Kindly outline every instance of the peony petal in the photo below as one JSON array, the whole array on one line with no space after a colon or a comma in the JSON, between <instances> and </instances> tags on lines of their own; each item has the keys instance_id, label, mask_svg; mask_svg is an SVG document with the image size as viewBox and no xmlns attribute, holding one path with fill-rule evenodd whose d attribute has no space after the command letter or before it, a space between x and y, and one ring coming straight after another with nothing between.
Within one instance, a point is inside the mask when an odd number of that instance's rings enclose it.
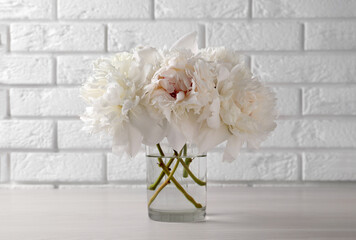
<instances>
[{"instance_id":1,"label":"peony petal","mask_svg":"<svg viewBox=\"0 0 356 240\"><path fill-rule=\"evenodd\" d=\"M147 47L149 46L137 49L137 54L139 58L139 60L143 60L145 63L154 64L152 65L156 64L160 56L160 55L156 49L152 47Z\"/></svg>"},{"instance_id":2,"label":"peony petal","mask_svg":"<svg viewBox=\"0 0 356 240\"><path fill-rule=\"evenodd\" d=\"M169 145L171 147L175 150L178 151L180 151L185 144L186 143L186 139L179 128L179 127L174 124L170 123L167 127L167 134L166 134Z\"/></svg>"},{"instance_id":3,"label":"peony petal","mask_svg":"<svg viewBox=\"0 0 356 240\"><path fill-rule=\"evenodd\" d=\"M126 123L127 124L123 124L123 126L119 131L117 130L114 135L113 142L113 151L117 152L118 150L123 149L130 157L134 157L139 151L141 146L142 138L142 136L138 130L130 124ZM119 146L123 146L123 148L121 147Z\"/></svg>"},{"instance_id":4,"label":"peony petal","mask_svg":"<svg viewBox=\"0 0 356 240\"><path fill-rule=\"evenodd\" d=\"M166 130L166 121L163 121L152 118L150 114L148 113L146 109L140 106L138 106L134 109L135 110L130 112L129 116L131 124L134 126L140 131L143 137L143 143L151 146L156 144L162 141L162 140L165 136Z\"/></svg>"},{"instance_id":5,"label":"peony petal","mask_svg":"<svg viewBox=\"0 0 356 240\"><path fill-rule=\"evenodd\" d=\"M201 128L199 131L199 134L194 141L194 142L198 147L201 154L210 150L227 139L228 138L230 134L226 126L222 125L217 129L212 129L206 126Z\"/></svg>"},{"instance_id":6,"label":"peony petal","mask_svg":"<svg viewBox=\"0 0 356 240\"><path fill-rule=\"evenodd\" d=\"M220 127L220 100L219 98L215 98L209 108L209 109L211 112L211 116L207 119L207 123L209 127L214 128L216 128L215 129Z\"/></svg>"},{"instance_id":7,"label":"peony petal","mask_svg":"<svg viewBox=\"0 0 356 240\"><path fill-rule=\"evenodd\" d=\"M223 157L223 161L226 162L231 162L235 160L238 156L242 145L243 143L238 136L231 136L228 140L226 145Z\"/></svg>"},{"instance_id":8,"label":"peony petal","mask_svg":"<svg viewBox=\"0 0 356 240\"><path fill-rule=\"evenodd\" d=\"M192 32L182 37L177 41L173 44L170 50L175 49L190 49L195 55L198 51L197 36L197 32Z\"/></svg>"},{"instance_id":9,"label":"peony petal","mask_svg":"<svg viewBox=\"0 0 356 240\"><path fill-rule=\"evenodd\" d=\"M226 80L229 78L230 74L229 70L225 67L221 65L219 69L219 70L217 78L218 82Z\"/></svg>"},{"instance_id":10,"label":"peony petal","mask_svg":"<svg viewBox=\"0 0 356 240\"><path fill-rule=\"evenodd\" d=\"M196 114L195 116L192 112L187 113L188 117L186 118L179 119L177 126L181 129L181 133L185 136L186 142L192 142L196 136L200 128L201 123L198 122L197 118Z\"/></svg>"},{"instance_id":11,"label":"peony petal","mask_svg":"<svg viewBox=\"0 0 356 240\"><path fill-rule=\"evenodd\" d=\"M139 151L141 146L142 140L142 136L138 130L130 124L128 124L128 143L126 146L126 152L130 155L128 156L134 157Z\"/></svg>"}]
</instances>

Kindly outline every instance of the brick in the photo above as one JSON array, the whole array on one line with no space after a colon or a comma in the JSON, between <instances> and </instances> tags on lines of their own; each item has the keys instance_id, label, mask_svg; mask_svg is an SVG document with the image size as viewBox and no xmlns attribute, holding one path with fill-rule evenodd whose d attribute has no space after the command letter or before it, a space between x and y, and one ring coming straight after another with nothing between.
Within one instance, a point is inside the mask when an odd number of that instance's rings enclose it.
<instances>
[{"instance_id":1,"label":"brick","mask_svg":"<svg viewBox=\"0 0 356 240\"><path fill-rule=\"evenodd\" d=\"M7 116L7 105L8 107L7 98L7 92L6 90L0 89L0 119L1 119Z\"/></svg>"},{"instance_id":2,"label":"brick","mask_svg":"<svg viewBox=\"0 0 356 240\"><path fill-rule=\"evenodd\" d=\"M298 160L296 154L284 153L241 153L236 160L230 163L226 162L222 162L222 153L215 152L213 153L208 153L208 181L226 181L239 180L243 181L260 180L282 180L289 181L298 179Z\"/></svg>"},{"instance_id":3,"label":"brick","mask_svg":"<svg viewBox=\"0 0 356 240\"><path fill-rule=\"evenodd\" d=\"M67 121L58 121L58 146L60 149L85 148L111 148L111 141L112 137L104 133L100 134L95 134L91 135L83 130L81 129L84 127L84 123L78 120L69 120Z\"/></svg>"},{"instance_id":4,"label":"brick","mask_svg":"<svg viewBox=\"0 0 356 240\"><path fill-rule=\"evenodd\" d=\"M299 50L301 45L300 40L300 25L296 23L268 22L264 23L260 22L233 23L229 22L216 22L208 25L207 35L208 45L211 46L227 46L237 50L246 50L244 51L253 50Z\"/></svg>"},{"instance_id":5,"label":"brick","mask_svg":"<svg viewBox=\"0 0 356 240\"><path fill-rule=\"evenodd\" d=\"M204 18L228 18L246 18L248 11L248 0L237 0L233 1L227 0L193 0L195 1L187 0L176 1L166 0L156 0L155 3L155 17L158 19L181 18L195 18L199 19Z\"/></svg>"},{"instance_id":6,"label":"brick","mask_svg":"<svg viewBox=\"0 0 356 240\"><path fill-rule=\"evenodd\" d=\"M320 22L306 23L305 32L305 49L310 50L356 50L356 22L352 21L341 21L339 22Z\"/></svg>"},{"instance_id":7,"label":"brick","mask_svg":"<svg viewBox=\"0 0 356 240\"><path fill-rule=\"evenodd\" d=\"M129 19L131 18L148 19L151 17L150 8L150 0L129 0L131 1L123 0L86 0L84 4L82 0L59 0L58 5L59 18L62 19Z\"/></svg>"},{"instance_id":8,"label":"brick","mask_svg":"<svg viewBox=\"0 0 356 240\"><path fill-rule=\"evenodd\" d=\"M300 100L301 102L300 95L300 90L295 88L279 87L277 88L273 88L274 92L276 93L277 103L277 108L279 115L298 115L300 112Z\"/></svg>"},{"instance_id":9,"label":"brick","mask_svg":"<svg viewBox=\"0 0 356 240\"><path fill-rule=\"evenodd\" d=\"M138 45L148 45L156 47L161 47L164 45L170 46L177 40L184 35L193 31L198 31L198 24L189 22L123 22L121 23L109 24L108 41L108 46L110 51L117 51L128 50Z\"/></svg>"},{"instance_id":10,"label":"brick","mask_svg":"<svg viewBox=\"0 0 356 240\"><path fill-rule=\"evenodd\" d=\"M10 28L11 36L11 50L14 51L100 51L104 50L105 40L104 32L105 30L103 24L87 23L77 23L67 24L63 23L59 24L58 23L52 24L24 24L12 24Z\"/></svg>"},{"instance_id":11,"label":"brick","mask_svg":"<svg viewBox=\"0 0 356 240\"><path fill-rule=\"evenodd\" d=\"M35 57L15 56L17 57L3 55L5 56L0 56L0 83L3 84L47 84L52 83L52 73L53 69L52 65L52 60L47 57Z\"/></svg>"},{"instance_id":12,"label":"brick","mask_svg":"<svg viewBox=\"0 0 356 240\"><path fill-rule=\"evenodd\" d=\"M356 0L345 0L341 1L337 0L281 0L277 1L273 0L253 0L253 17L258 18L315 18L322 17L320 18L346 17L356 17L356 12L355 10L356 6Z\"/></svg>"},{"instance_id":13,"label":"brick","mask_svg":"<svg viewBox=\"0 0 356 240\"><path fill-rule=\"evenodd\" d=\"M7 33L8 31L6 26L0 25L0 53L6 52L8 49L8 40Z\"/></svg>"},{"instance_id":14,"label":"brick","mask_svg":"<svg viewBox=\"0 0 356 240\"><path fill-rule=\"evenodd\" d=\"M0 136L2 136L0 139L0 148L20 148L24 149L28 148L33 149L47 149L52 147L53 139L53 122L49 121L37 120L0 120Z\"/></svg>"},{"instance_id":15,"label":"brick","mask_svg":"<svg viewBox=\"0 0 356 240\"><path fill-rule=\"evenodd\" d=\"M303 157L303 180L320 181L356 181L356 152L333 152L331 153L305 153Z\"/></svg>"},{"instance_id":16,"label":"brick","mask_svg":"<svg viewBox=\"0 0 356 240\"><path fill-rule=\"evenodd\" d=\"M92 72L92 65L93 61L100 57L98 56L59 56L57 59L57 84L81 84L85 82Z\"/></svg>"},{"instance_id":17,"label":"brick","mask_svg":"<svg viewBox=\"0 0 356 240\"><path fill-rule=\"evenodd\" d=\"M33 88L24 89L20 88L14 88L10 90L10 95L11 115L14 116L77 116L84 111L84 103L82 99L80 99L79 93L79 89L75 88L47 88L43 89Z\"/></svg>"},{"instance_id":18,"label":"brick","mask_svg":"<svg viewBox=\"0 0 356 240\"><path fill-rule=\"evenodd\" d=\"M145 154L142 150L137 156L131 159L125 154L118 156L109 152L107 161L108 160L107 164L108 168L107 171L108 181L146 181L146 159Z\"/></svg>"},{"instance_id":19,"label":"brick","mask_svg":"<svg viewBox=\"0 0 356 240\"><path fill-rule=\"evenodd\" d=\"M307 115L311 114L332 115L356 115L356 87L352 86L347 87L317 88L311 88L303 89L303 114Z\"/></svg>"},{"instance_id":20,"label":"brick","mask_svg":"<svg viewBox=\"0 0 356 240\"><path fill-rule=\"evenodd\" d=\"M322 120L306 120L279 120L277 123L277 127L271 135L262 145L264 147L302 147L311 148L315 147L318 148L341 147L356 147L356 122L354 119Z\"/></svg>"},{"instance_id":21,"label":"brick","mask_svg":"<svg viewBox=\"0 0 356 240\"><path fill-rule=\"evenodd\" d=\"M92 153L11 153L11 180L21 182L94 182L103 181L103 163L104 159L102 154Z\"/></svg>"},{"instance_id":22,"label":"brick","mask_svg":"<svg viewBox=\"0 0 356 240\"><path fill-rule=\"evenodd\" d=\"M54 11L52 1L46 0L0 0L0 19L51 19Z\"/></svg>"},{"instance_id":23,"label":"brick","mask_svg":"<svg viewBox=\"0 0 356 240\"><path fill-rule=\"evenodd\" d=\"M260 76L262 80L266 82L283 83L339 83L356 82L355 74L356 76L356 55L307 55L299 56L291 55L284 56L280 55L262 56L252 56L252 70L255 74Z\"/></svg>"}]
</instances>

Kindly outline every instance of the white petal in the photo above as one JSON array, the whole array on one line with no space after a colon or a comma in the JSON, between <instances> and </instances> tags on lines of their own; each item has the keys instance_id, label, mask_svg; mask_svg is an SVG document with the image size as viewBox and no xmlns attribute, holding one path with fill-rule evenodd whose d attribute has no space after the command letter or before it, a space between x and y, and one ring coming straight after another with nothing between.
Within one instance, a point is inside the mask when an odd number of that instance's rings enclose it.
<instances>
[{"instance_id":1,"label":"white petal","mask_svg":"<svg viewBox=\"0 0 356 240\"><path fill-rule=\"evenodd\" d=\"M211 116L207 119L207 123L209 127L214 128L219 128L220 126L220 102L219 98L215 98L209 108L209 109L211 112Z\"/></svg>"},{"instance_id":2,"label":"white petal","mask_svg":"<svg viewBox=\"0 0 356 240\"><path fill-rule=\"evenodd\" d=\"M137 49L137 54L139 57L141 61L142 59L145 63L156 64L157 61L160 55L159 56L158 50L152 47L143 47L145 48Z\"/></svg>"},{"instance_id":3,"label":"white petal","mask_svg":"<svg viewBox=\"0 0 356 240\"><path fill-rule=\"evenodd\" d=\"M220 66L217 78L217 80L220 81L218 82L223 81L229 78L230 73L228 69L226 67L222 66Z\"/></svg>"},{"instance_id":4,"label":"white petal","mask_svg":"<svg viewBox=\"0 0 356 240\"><path fill-rule=\"evenodd\" d=\"M143 137L143 143L147 145L154 145L162 141L162 140L165 136L166 130L166 121L163 121L152 118L144 107L137 106L134 111L130 111L130 120L131 124L137 128L141 133Z\"/></svg>"},{"instance_id":5,"label":"white petal","mask_svg":"<svg viewBox=\"0 0 356 240\"><path fill-rule=\"evenodd\" d=\"M200 129L199 134L194 141L194 143L198 146L199 150L201 153L206 152L210 150L227 139L228 138L230 134L227 129L226 126L222 125L217 129L213 129L208 127L204 127Z\"/></svg>"},{"instance_id":6,"label":"white petal","mask_svg":"<svg viewBox=\"0 0 356 240\"><path fill-rule=\"evenodd\" d=\"M186 143L186 139L179 128L175 125L173 124L169 124L167 127L167 139L170 147L177 151L180 151L185 144Z\"/></svg>"},{"instance_id":7,"label":"white petal","mask_svg":"<svg viewBox=\"0 0 356 240\"><path fill-rule=\"evenodd\" d=\"M176 98L176 102L178 102L184 99L185 97L185 93L182 91L181 91L177 94Z\"/></svg>"},{"instance_id":8,"label":"white petal","mask_svg":"<svg viewBox=\"0 0 356 240\"><path fill-rule=\"evenodd\" d=\"M193 32L184 36L177 41L173 44L170 50L175 49L190 49L193 53L197 53L198 51L197 36L197 32Z\"/></svg>"},{"instance_id":9,"label":"white petal","mask_svg":"<svg viewBox=\"0 0 356 240\"><path fill-rule=\"evenodd\" d=\"M227 162L231 162L235 160L238 156L243 142L241 141L239 137L235 136L231 136L228 140L228 142L227 142L223 157L223 161Z\"/></svg>"},{"instance_id":10,"label":"white petal","mask_svg":"<svg viewBox=\"0 0 356 240\"><path fill-rule=\"evenodd\" d=\"M118 149L123 149L118 146L124 146L125 151L130 157L134 157L138 152L140 149L142 140L142 136L138 130L130 124L124 124L122 128L118 131L115 132L113 140L113 150L115 151Z\"/></svg>"},{"instance_id":11,"label":"white petal","mask_svg":"<svg viewBox=\"0 0 356 240\"><path fill-rule=\"evenodd\" d=\"M194 114L190 112L188 115L190 117L180 119L178 120L178 124L177 124L181 130L182 133L185 137L186 141L191 142L193 141L197 134L200 128L201 123L198 122L197 117L193 115Z\"/></svg>"}]
</instances>

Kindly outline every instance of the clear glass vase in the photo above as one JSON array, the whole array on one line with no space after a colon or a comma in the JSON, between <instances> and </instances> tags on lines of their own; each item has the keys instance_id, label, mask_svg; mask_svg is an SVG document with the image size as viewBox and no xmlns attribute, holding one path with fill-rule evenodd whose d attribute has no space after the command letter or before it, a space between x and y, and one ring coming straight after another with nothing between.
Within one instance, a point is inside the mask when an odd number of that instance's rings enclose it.
<instances>
[{"instance_id":1,"label":"clear glass vase","mask_svg":"<svg viewBox=\"0 0 356 240\"><path fill-rule=\"evenodd\" d=\"M156 221L171 222L188 222L203 221L206 215L207 177L207 154L198 154L198 150L195 146L186 144L181 150L176 151L164 144L159 144L156 146L146 146L147 178L147 192L148 214L151 219Z\"/></svg>"}]
</instances>

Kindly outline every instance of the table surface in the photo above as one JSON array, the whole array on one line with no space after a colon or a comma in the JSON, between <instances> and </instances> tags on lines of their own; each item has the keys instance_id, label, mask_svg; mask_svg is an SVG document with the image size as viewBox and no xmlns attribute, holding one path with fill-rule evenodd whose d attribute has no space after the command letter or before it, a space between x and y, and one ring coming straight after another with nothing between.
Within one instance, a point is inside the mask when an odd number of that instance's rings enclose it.
<instances>
[{"instance_id":1,"label":"table surface","mask_svg":"<svg viewBox=\"0 0 356 240\"><path fill-rule=\"evenodd\" d=\"M309 187L279 188L257 187L252 188L234 187L214 187L208 188L207 221L198 223L162 223L149 220L146 208L146 190L142 188L124 188L84 189L78 188L54 190L49 189L35 190L12 190L4 189L0 190L0 239L9 240L17 239L26 240L78 240L156 239L165 239L169 240L180 239L255 239L313 239L356 239L356 187Z\"/></svg>"}]
</instances>

